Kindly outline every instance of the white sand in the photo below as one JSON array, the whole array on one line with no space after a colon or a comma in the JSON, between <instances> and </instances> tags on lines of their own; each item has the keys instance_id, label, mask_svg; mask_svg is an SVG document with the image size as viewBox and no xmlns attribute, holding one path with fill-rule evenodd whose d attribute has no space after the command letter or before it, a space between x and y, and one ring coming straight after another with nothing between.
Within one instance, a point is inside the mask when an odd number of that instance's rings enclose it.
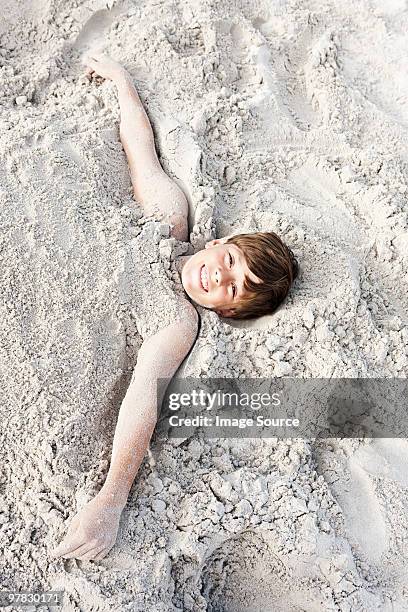
<instances>
[{"instance_id":1,"label":"white sand","mask_svg":"<svg viewBox=\"0 0 408 612\"><path fill-rule=\"evenodd\" d=\"M81 78L80 54L87 49L102 48L130 69L153 122L164 168L184 188L191 204L194 246L200 248L208 237L241 230L276 230L298 254L303 271L289 300L277 314L255 322L230 325L203 311L201 335L183 370L189 375L252 376L405 376L408 368L407 283L408 243L407 223L408 15L404 0L345 2L318 0L139 2L52 0L2 2L0 25L0 252L2 256L0 366L2 405L0 532L2 588L66 589L65 610L324 611L408 611L407 571L408 447L406 440L334 440L325 442L260 440L170 440L151 446L155 462L144 462L124 513L118 544L103 562L49 561L46 553L65 532L68 520L104 481L118 409L141 343L129 303L121 299L121 289L133 286L132 270L121 268L122 254L137 231L141 212L132 199L125 158L118 137L118 107L112 83L96 86Z\"/></svg>"}]
</instances>

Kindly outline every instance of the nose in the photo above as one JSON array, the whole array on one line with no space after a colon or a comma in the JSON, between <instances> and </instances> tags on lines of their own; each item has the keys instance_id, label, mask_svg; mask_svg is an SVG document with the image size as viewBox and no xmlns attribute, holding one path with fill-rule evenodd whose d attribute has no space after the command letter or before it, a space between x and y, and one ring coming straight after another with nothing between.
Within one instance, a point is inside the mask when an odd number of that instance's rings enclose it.
<instances>
[{"instance_id":1,"label":"nose","mask_svg":"<svg viewBox=\"0 0 408 612\"><path fill-rule=\"evenodd\" d=\"M229 279L229 271L221 268L222 267L216 267L214 273L215 283L219 286L223 286Z\"/></svg>"}]
</instances>

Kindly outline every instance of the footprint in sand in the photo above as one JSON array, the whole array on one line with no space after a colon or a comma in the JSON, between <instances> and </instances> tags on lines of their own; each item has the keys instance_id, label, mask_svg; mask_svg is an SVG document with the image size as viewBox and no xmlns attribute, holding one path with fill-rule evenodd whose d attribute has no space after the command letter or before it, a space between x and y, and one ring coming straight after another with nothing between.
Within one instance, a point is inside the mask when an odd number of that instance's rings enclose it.
<instances>
[{"instance_id":1,"label":"footprint in sand","mask_svg":"<svg viewBox=\"0 0 408 612\"><path fill-rule=\"evenodd\" d=\"M84 24L74 42L72 48L80 52L95 46L104 42L104 34L107 32L111 25L120 14L121 10L122 10L120 6L116 6L111 9L104 9L94 12Z\"/></svg>"},{"instance_id":2,"label":"footprint in sand","mask_svg":"<svg viewBox=\"0 0 408 612\"><path fill-rule=\"evenodd\" d=\"M404 439L384 439L374 439L369 446L365 445L359 448L345 460L336 455L335 461L339 463L333 470L332 460L328 462L326 453L320 449L317 456L327 476L335 472L338 479L331 483L330 487L335 498L342 509L348 534L357 542L369 561L375 564L379 563L382 557L388 553L390 545L390 535L380 497L376 489L374 478L380 477L394 481L403 487L408 487L408 474L406 468L408 457L408 442Z\"/></svg>"},{"instance_id":3,"label":"footprint in sand","mask_svg":"<svg viewBox=\"0 0 408 612\"><path fill-rule=\"evenodd\" d=\"M320 27L311 21L305 23L296 35L289 41L281 44L281 48L276 48L276 36L273 29L276 19L268 16L255 19L252 23L244 19L237 23L223 24L222 34L230 39L231 43L229 57L238 71L234 84L238 92L244 92L251 95L249 102L252 114L257 115L259 126L252 135L248 135L248 143L252 149L258 149L261 143L266 146L293 143L298 140L300 146L304 146L304 140L311 130L320 127L324 121L319 108L311 99L307 81L307 68L310 62L311 52L320 33Z\"/></svg>"},{"instance_id":4,"label":"footprint in sand","mask_svg":"<svg viewBox=\"0 0 408 612\"><path fill-rule=\"evenodd\" d=\"M166 35L167 39L174 51L179 55L183 57L187 57L195 55L198 53L203 53L205 50L204 38L201 26L197 25L193 27L182 29L178 27L174 27L174 30L167 30Z\"/></svg>"},{"instance_id":5,"label":"footprint in sand","mask_svg":"<svg viewBox=\"0 0 408 612\"><path fill-rule=\"evenodd\" d=\"M291 123L300 130L307 131L320 125L321 121L319 113L314 109L308 96L304 68L308 61L311 47L318 34L318 26L309 21L304 27L279 53L274 53L268 43L268 35L272 26L273 18L259 19L253 22L254 28L260 32L265 39L265 43L254 50L253 57L257 71L263 83L266 97L273 99L278 111Z\"/></svg>"},{"instance_id":6,"label":"footprint in sand","mask_svg":"<svg viewBox=\"0 0 408 612\"><path fill-rule=\"evenodd\" d=\"M341 195L341 189L342 185L338 174L334 169L323 162L319 156L311 154L303 165L293 169L288 173L287 177L280 182L278 196L276 200L276 208L289 215L293 216L304 225L318 231L322 238L332 239L336 238L339 245L347 245L355 249L369 240L356 225L354 212Z\"/></svg>"},{"instance_id":7,"label":"footprint in sand","mask_svg":"<svg viewBox=\"0 0 408 612\"><path fill-rule=\"evenodd\" d=\"M204 564L198 584L201 596L206 600L206 610L213 612L296 612L303 610L309 612L326 609L321 593L327 588L327 582L313 572L309 563L303 563L297 555L283 558L275 552L277 547L270 533L262 530L249 530L228 540L216 548Z\"/></svg>"},{"instance_id":8,"label":"footprint in sand","mask_svg":"<svg viewBox=\"0 0 408 612\"><path fill-rule=\"evenodd\" d=\"M274 609L274 602L278 602L291 589L291 580L288 570L282 560L272 552L267 542L259 532L247 531L234 538L228 540L215 550L204 565L201 576L201 593L207 601L207 610L213 612L251 612Z\"/></svg>"}]
</instances>

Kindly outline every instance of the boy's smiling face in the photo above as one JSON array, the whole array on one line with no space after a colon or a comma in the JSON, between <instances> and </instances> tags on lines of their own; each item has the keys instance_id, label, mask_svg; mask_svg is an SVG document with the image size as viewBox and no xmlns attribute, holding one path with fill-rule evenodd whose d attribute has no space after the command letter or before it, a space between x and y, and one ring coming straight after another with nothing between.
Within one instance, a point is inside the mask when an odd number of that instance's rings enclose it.
<instances>
[{"instance_id":1,"label":"boy's smiling face","mask_svg":"<svg viewBox=\"0 0 408 612\"><path fill-rule=\"evenodd\" d=\"M229 317L235 304L244 297L245 293L243 285L245 278L249 278L255 282L262 282L259 278L251 272L247 265L243 252L234 244L226 243L227 238L213 240L207 243L204 249L189 258L182 268L181 278L184 289L191 299L201 306L215 310L219 315Z\"/></svg>"}]
</instances>

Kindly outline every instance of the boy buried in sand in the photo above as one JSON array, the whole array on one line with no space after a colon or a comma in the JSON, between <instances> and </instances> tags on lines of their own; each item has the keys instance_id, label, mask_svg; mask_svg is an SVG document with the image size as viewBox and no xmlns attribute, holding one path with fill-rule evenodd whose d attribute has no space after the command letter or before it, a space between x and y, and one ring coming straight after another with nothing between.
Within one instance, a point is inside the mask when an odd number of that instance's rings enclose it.
<instances>
[{"instance_id":1,"label":"boy buried in sand","mask_svg":"<svg viewBox=\"0 0 408 612\"><path fill-rule=\"evenodd\" d=\"M157 398L157 378L171 379L193 345L198 331L198 313L189 299L201 306L215 310L219 316L246 319L273 312L286 296L298 270L297 262L289 248L273 233L253 233L209 241L204 249L189 257L183 257L180 263L181 281L178 292L166 285L166 275L162 276L159 283L150 272L151 281L142 300L146 305L144 313L150 322L145 327L151 331L145 334L130 384L120 409L114 437L111 461L106 480L101 490L73 519L65 538L51 553L53 557L76 558L82 560L101 559L108 554L116 540L121 513L126 504L129 491L142 461L155 426L157 407L163 398ZM155 217L158 225L168 222L171 236L182 241L188 241L187 201L182 191L164 172L157 158L151 125L129 74L121 65L105 56L93 55L86 59L88 78L99 77L112 80L117 87L121 114L120 137L127 157L135 198L142 206L147 215ZM167 323L151 328L156 308L164 312ZM157 291L168 292L164 299Z\"/></svg>"}]
</instances>

